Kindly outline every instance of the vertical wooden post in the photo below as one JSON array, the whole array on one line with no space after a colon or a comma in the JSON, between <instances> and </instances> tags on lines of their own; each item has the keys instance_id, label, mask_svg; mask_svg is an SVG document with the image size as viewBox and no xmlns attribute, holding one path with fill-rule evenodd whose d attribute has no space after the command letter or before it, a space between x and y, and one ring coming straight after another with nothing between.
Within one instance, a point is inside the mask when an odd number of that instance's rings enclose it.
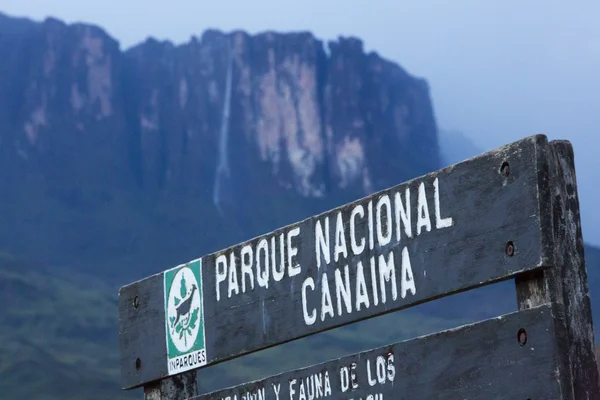
<instances>
[{"instance_id":1,"label":"vertical wooden post","mask_svg":"<svg viewBox=\"0 0 600 400\"><path fill-rule=\"evenodd\" d=\"M195 396L198 394L197 387L197 375L196 371L191 371L150 383L144 387L144 400L186 400Z\"/></svg>"},{"instance_id":2,"label":"vertical wooden post","mask_svg":"<svg viewBox=\"0 0 600 400\"><path fill-rule=\"evenodd\" d=\"M519 309L526 309L546 303L551 303L556 322L555 326L561 360L558 373L562 382L564 399L579 400L600 400L600 382L595 353L595 344L582 234L573 149L568 141L553 141L548 144L546 154L540 156L538 166L543 171L547 171L547 183L540 199L540 204L550 218L546 218L546 232L552 232L552 238L548 238L547 243L554 243L550 253L553 259L548 261L554 267L544 271L519 275L516 279L516 289Z\"/></svg>"}]
</instances>

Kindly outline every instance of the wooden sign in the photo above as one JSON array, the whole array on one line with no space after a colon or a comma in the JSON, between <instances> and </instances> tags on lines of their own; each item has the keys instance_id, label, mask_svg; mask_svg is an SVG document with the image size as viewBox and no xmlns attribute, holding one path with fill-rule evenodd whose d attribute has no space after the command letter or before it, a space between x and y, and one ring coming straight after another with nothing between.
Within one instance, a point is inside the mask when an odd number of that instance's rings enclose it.
<instances>
[{"instance_id":1,"label":"wooden sign","mask_svg":"<svg viewBox=\"0 0 600 400\"><path fill-rule=\"evenodd\" d=\"M561 399L560 379L557 375L556 333L550 307L546 305L471 325L383 347L234 387L190 398L196 400L230 400L255 399L268 400L365 399L375 400L392 399L429 399L457 400L486 398L491 399Z\"/></svg>"},{"instance_id":2,"label":"wooden sign","mask_svg":"<svg viewBox=\"0 0 600 400\"><path fill-rule=\"evenodd\" d=\"M368 399L399 398L428 399L511 398L577 400L600 400L600 381L597 366L572 147L565 141L548 142L544 135L536 135L467 161L405 183L290 226L168 270L121 289L119 305L122 378L125 389L143 385L146 399L312 399L324 397L335 399ZM498 318L357 354L197 397L195 369L339 326L509 278L515 279L519 311Z\"/></svg>"},{"instance_id":3,"label":"wooden sign","mask_svg":"<svg viewBox=\"0 0 600 400\"><path fill-rule=\"evenodd\" d=\"M396 186L324 213L123 287L119 293L119 312L122 383L124 388L132 388L166 377L199 368L339 326L415 305L432 299L514 277L528 271L540 271L553 265L552 213L546 201L549 189L546 136L536 135L455 165Z\"/></svg>"}]
</instances>

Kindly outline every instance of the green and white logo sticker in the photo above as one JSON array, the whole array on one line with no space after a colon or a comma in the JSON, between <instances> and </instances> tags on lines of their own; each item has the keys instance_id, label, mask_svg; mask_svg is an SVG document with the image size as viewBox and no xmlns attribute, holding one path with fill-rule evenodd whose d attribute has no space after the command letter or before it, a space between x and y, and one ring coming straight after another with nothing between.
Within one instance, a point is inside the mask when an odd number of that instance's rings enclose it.
<instances>
[{"instance_id":1,"label":"green and white logo sticker","mask_svg":"<svg viewBox=\"0 0 600 400\"><path fill-rule=\"evenodd\" d=\"M166 317L165 323L167 343L168 373L171 375L197 368L207 364L205 341L202 283L202 269L201 258L164 272L165 313Z\"/></svg>"}]
</instances>

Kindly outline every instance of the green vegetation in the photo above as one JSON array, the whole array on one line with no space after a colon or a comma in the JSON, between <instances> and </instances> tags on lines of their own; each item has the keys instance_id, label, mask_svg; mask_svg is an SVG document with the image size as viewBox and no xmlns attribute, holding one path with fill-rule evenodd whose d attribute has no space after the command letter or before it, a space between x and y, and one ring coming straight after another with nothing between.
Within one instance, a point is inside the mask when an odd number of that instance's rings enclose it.
<instances>
[{"instance_id":1,"label":"green vegetation","mask_svg":"<svg viewBox=\"0 0 600 400\"><path fill-rule=\"evenodd\" d=\"M235 214L219 214L210 201L189 196L168 196L155 199L139 198L124 189L121 194L90 186L78 189L45 188L40 182L13 186L0 203L0 214L4 219L0 231L0 242L10 253L0 253L0 391L0 398L71 399L141 399L140 390L125 392L120 389L117 300L118 287L156 272L349 201L358 196L349 192L322 200L301 199L291 193L277 192L274 188L262 187L261 196L251 196ZM260 352L241 359L225 362L199 371L200 390L204 392L319 362L346 354L470 322L513 310L515 300L514 289L509 283L499 285L355 324ZM586 246L590 287L595 316L600 312L599 278L600 250ZM259 202L258 198L279 200Z\"/></svg>"},{"instance_id":2,"label":"green vegetation","mask_svg":"<svg viewBox=\"0 0 600 400\"><path fill-rule=\"evenodd\" d=\"M0 253L0 291L3 310L0 314L0 385L4 398L69 399L138 399L142 397L141 390L126 392L120 389L117 313L117 287L107 285L102 279L55 268L48 270L32 266L5 253ZM505 291L510 285L495 285L475 291L473 295L478 305L486 305L481 309L467 305L463 294L440 300L425 305L364 321L272 348L244 357L199 370L200 391L205 392L316 363L347 354L380 346L393 342L472 322L499 312L510 312L512 293ZM593 300L597 297L594 290L598 287L596 275L600 262L600 250L586 247L586 254ZM463 309L457 313L446 312L446 307Z\"/></svg>"},{"instance_id":3,"label":"green vegetation","mask_svg":"<svg viewBox=\"0 0 600 400\"><path fill-rule=\"evenodd\" d=\"M117 288L106 285L100 279L56 269L45 271L35 268L5 253L0 253L0 290L4 307L0 317L0 325L6 328L0 330L0 385L6 398L67 399L130 399L141 398L140 390L125 392L120 389L117 313ZM206 391L280 372L289 368L296 368L352 352L380 346L390 342L450 327L465 322L425 316L417 311L408 310L345 327L253 354L241 360L233 360L199 372L201 390Z\"/></svg>"},{"instance_id":4,"label":"green vegetation","mask_svg":"<svg viewBox=\"0 0 600 400\"><path fill-rule=\"evenodd\" d=\"M135 393L122 393L119 389L117 311L117 292L97 279L74 275L57 269L47 272L36 272L30 266L4 253L0 257L0 292L3 306L0 317L0 379L3 399L30 398L41 399L136 399Z\"/></svg>"}]
</instances>

